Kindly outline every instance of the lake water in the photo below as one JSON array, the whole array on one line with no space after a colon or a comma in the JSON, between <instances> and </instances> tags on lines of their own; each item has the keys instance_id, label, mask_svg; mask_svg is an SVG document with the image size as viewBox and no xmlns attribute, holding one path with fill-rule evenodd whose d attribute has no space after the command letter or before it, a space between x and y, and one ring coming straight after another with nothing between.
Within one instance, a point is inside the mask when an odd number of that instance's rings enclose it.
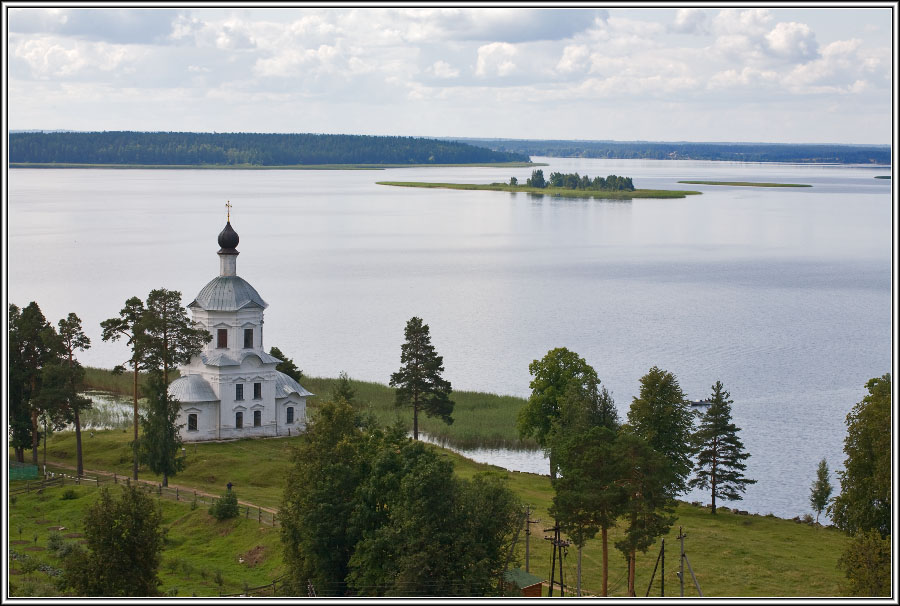
<instances>
[{"instance_id":1,"label":"lake water","mask_svg":"<svg viewBox=\"0 0 900 606\"><path fill-rule=\"evenodd\" d=\"M398 366L405 322L414 315L424 318L454 388L528 396L528 364L556 346L574 350L594 367L624 416L644 374L654 365L674 373L689 399L704 399L717 379L732 393L734 418L749 453L747 474L758 481L735 507L787 517L809 512L808 497L818 461L824 457L833 471L841 467L846 414L865 393L866 380L892 370L892 185L885 167L780 165L678 161L601 160L536 158L550 164L542 170L630 176L638 188L695 189L704 194L675 200L575 200L517 194L400 188L375 185L380 180L490 183L530 177L531 168L414 168L379 171L55 170L8 170L7 274L9 302L23 306L34 299L53 323L73 311L81 317L94 346L79 357L87 365L111 367L129 357L124 345L101 342L99 322L116 315L126 299L162 287L182 291L186 305L219 270L216 238L225 223L225 200L232 201L232 225L240 236L238 271L267 301L265 345L280 347L308 375L335 376L344 369L353 378L386 383ZM680 185L682 179L807 183L813 188L765 188ZM694 492L687 500L709 500Z\"/></svg>"}]
</instances>

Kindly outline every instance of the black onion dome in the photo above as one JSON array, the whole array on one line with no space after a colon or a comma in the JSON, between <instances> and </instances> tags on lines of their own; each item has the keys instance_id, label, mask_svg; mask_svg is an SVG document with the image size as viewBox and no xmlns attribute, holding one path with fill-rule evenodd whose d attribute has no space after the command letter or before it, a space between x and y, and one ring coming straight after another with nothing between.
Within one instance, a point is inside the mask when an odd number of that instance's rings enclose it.
<instances>
[{"instance_id":1,"label":"black onion dome","mask_svg":"<svg viewBox=\"0 0 900 606\"><path fill-rule=\"evenodd\" d=\"M239 237L235 230L231 227L230 220L218 236L218 243L221 248L220 252L236 252L235 249L239 242Z\"/></svg>"}]
</instances>

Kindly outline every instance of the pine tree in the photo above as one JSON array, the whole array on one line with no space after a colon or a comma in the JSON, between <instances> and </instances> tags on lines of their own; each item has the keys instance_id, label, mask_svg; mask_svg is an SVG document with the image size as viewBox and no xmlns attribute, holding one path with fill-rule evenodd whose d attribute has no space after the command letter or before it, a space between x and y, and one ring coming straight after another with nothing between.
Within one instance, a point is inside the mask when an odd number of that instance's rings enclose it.
<instances>
[{"instance_id":1,"label":"pine tree","mask_svg":"<svg viewBox=\"0 0 900 606\"><path fill-rule=\"evenodd\" d=\"M338 382L332 387L331 394L332 400L342 399L351 404L355 403L356 390L352 386L348 374L344 371L340 371Z\"/></svg>"},{"instance_id":2,"label":"pine tree","mask_svg":"<svg viewBox=\"0 0 900 606\"><path fill-rule=\"evenodd\" d=\"M138 385L139 371L145 367L146 357L143 348L143 341L141 333L142 327L141 323L145 310L143 302L137 297L130 297L125 303L117 318L111 318L101 322L102 334L102 341L117 341L121 336L127 339L127 345L132 349L132 354L128 362L132 365L133 381L133 480L138 481L139 454L138 449L139 432ZM114 373L124 372L124 366L118 365L114 368Z\"/></svg>"},{"instance_id":3,"label":"pine tree","mask_svg":"<svg viewBox=\"0 0 900 606\"><path fill-rule=\"evenodd\" d=\"M716 514L716 497L726 500L742 500L741 494L747 485L757 482L743 476L742 472L747 468L743 463L750 455L744 451L744 446L736 434L741 430L732 422L730 393L723 387L721 381L717 381L712 387L709 407L701 417L699 426L693 437L694 454L697 458L696 476L688 482L691 488L710 489L712 504L712 513Z\"/></svg>"},{"instance_id":4,"label":"pine tree","mask_svg":"<svg viewBox=\"0 0 900 606\"><path fill-rule=\"evenodd\" d=\"M675 376L654 366L641 378L639 396L633 399L627 417L634 433L646 439L652 448L661 454L668 460L673 472L669 491L672 497L685 491L687 478L693 465L690 458L693 415Z\"/></svg>"},{"instance_id":5,"label":"pine tree","mask_svg":"<svg viewBox=\"0 0 900 606\"><path fill-rule=\"evenodd\" d=\"M148 410L144 423L145 431L140 443L143 458L154 472L163 474L163 486L168 486L168 477L183 469L184 461L176 456L182 443L175 422L178 416L179 403L168 394L169 374L179 364L188 363L213 336L206 330L194 327L181 303L181 292L162 289L152 290L147 299L147 308L136 331L140 336L140 347L144 354L147 366L150 370Z\"/></svg>"},{"instance_id":6,"label":"pine tree","mask_svg":"<svg viewBox=\"0 0 900 606\"><path fill-rule=\"evenodd\" d=\"M431 342L428 326L419 317L413 317L408 322L405 329L405 342L401 347L401 369L391 375L390 385L396 388L396 406L409 406L413 408L413 438L418 441L418 411L423 411L430 417L438 417L448 424L453 424L452 414L454 402L450 400L451 384L440 376L444 370L442 357L437 354Z\"/></svg>"},{"instance_id":7,"label":"pine tree","mask_svg":"<svg viewBox=\"0 0 900 606\"><path fill-rule=\"evenodd\" d=\"M813 509L816 513L816 523L818 523L819 515L826 507L832 491L832 487L829 481L829 472L826 460L824 458L818 463L817 473L817 477L811 488L810 503Z\"/></svg>"},{"instance_id":8,"label":"pine tree","mask_svg":"<svg viewBox=\"0 0 900 606\"><path fill-rule=\"evenodd\" d=\"M82 387L84 371L80 364L75 358L75 350L84 351L90 347L90 340L83 331L80 318L74 313L69 313L66 319L61 319L58 324L63 356L70 371L68 386L69 393L66 399L66 407L74 422L76 443L76 474L80 477L84 474L80 415L81 411L91 407L92 401L77 394L78 389Z\"/></svg>"}]
</instances>

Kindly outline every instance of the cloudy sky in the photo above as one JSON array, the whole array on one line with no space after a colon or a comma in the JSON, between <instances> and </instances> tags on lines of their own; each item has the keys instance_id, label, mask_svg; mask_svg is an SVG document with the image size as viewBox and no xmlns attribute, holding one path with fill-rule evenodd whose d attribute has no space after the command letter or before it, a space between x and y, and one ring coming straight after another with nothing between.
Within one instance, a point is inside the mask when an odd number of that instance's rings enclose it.
<instances>
[{"instance_id":1,"label":"cloudy sky","mask_svg":"<svg viewBox=\"0 0 900 606\"><path fill-rule=\"evenodd\" d=\"M423 8L277 8L147 6L143 8L45 8L6 2L8 129L145 130L241 132L301 132L423 136L696 141L824 142L887 144L892 142L893 16L890 4L859 9L831 6L811 8L578 8L562 9L433 7Z\"/></svg>"}]
</instances>

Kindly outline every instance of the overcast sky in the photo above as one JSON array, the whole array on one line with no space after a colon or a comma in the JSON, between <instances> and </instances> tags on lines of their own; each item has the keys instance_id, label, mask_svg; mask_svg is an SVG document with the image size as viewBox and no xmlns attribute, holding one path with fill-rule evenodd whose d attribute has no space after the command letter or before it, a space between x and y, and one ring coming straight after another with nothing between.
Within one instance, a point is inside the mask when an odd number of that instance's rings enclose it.
<instances>
[{"instance_id":1,"label":"overcast sky","mask_svg":"<svg viewBox=\"0 0 900 606\"><path fill-rule=\"evenodd\" d=\"M427 8L222 8L40 8L8 1L6 14L8 129L28 129L335 133L384 135L690 141L834 142L887 144L892 142L893 14L889 4L866 8L590 8L556 9L435 7Z\"/></svg>"}]
</instances>

